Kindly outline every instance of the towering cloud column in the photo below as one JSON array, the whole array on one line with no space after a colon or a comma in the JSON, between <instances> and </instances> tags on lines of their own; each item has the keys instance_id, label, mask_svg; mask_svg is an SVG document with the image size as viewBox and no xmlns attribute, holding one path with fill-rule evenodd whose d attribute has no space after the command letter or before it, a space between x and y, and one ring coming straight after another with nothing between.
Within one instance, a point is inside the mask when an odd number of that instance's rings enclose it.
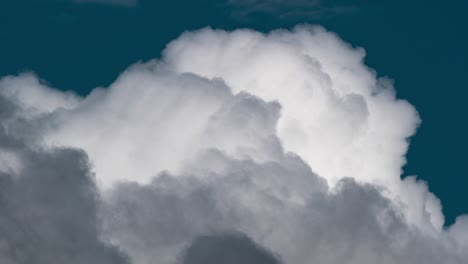
<instances>
[{"instance_id":1,"label":"towering cloud column","mask_svg":"<svg viewBox=\"0 0 468 264\"><path fill-rule=\"evenodd\" d=\"M376 73L364 65L364 50L349 45L321 27L301 26L290 31L280 30L265 34L248 30L225 31L208 29L185 33L167 46L162 59L131 65L110 87L94 89L88 96L82 97L49 87L32 74L4 77L0 83L0 210L0 260L9 263L42 263L71 259L79 263L216 263L234 260L248 263L331 264L466 263L468 224L464 215L454 225L444 230L440 201L415 177L401 178L409 138L413 135L420 121L416 110L407 102L397 98L391 80L377 77Z\"/></svg>"}]
</instances>

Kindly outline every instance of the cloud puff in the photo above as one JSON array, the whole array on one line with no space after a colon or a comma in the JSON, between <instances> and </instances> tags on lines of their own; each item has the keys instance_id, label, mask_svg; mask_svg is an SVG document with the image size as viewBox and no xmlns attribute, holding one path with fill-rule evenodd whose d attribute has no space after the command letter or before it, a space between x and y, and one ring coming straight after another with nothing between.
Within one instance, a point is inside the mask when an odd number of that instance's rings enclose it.
<instances>
[{"instance_id":1,"label":"cloud puff","mask_svg":"<svg viewBox=\"0 0 468 264\"><path fill-rule=\"evenodd\" d=\"M335 264L342 263L466 263L468 221L464 215L445 231L439 200L429 192L426 185L412 177L400 179L410 136L414 134L420 121L417 112L408 102L396 98L392 82L386 78L380 78L363 63L364 50L350 46L335 35L319 27L301 26L290 31L280 30L264 34L248 30L226 31L207 29L186 33L168 45L162 59L130 66L109 88L97 88L84 98L49 87L32 74L6 77L0 80L1 139L0 171L6 180L1 190L7 214L0 216L2 228L12 230L5 242L1 242L2 257L13 263L23 263L12 256L11 244L25 245L24 255L46 261L57 254L57 259L78 255L92 262L96 260L142 264L157 263L198 263L202 250L230 253L211 242L220 240L219 234L245 233L245 238L227 236L228 243L239 243L240 251L264 255L266 262ZM22 230L8 227L21 222L35 227L43 244L38 248L28 236L14 237ZM10 215L24 215L21 221L11 220ZM58 246L59 252L46 253ZM96 188L90 170L96 175Z\"/></svg>"},{"instance_id":2,"label":"cloud puff","mask_svg":"<svg viewBox=\"0 0 468 264\"><path fill-rule=\"evenodd\" d=\"M164 58L174 71L192 73L209 78L221 78L236 92L244 91L268 101L277 101L282 107L277 127L277 134L285 150L297 153L321 176L327 179L332 185L344 177L352 177L360 181L381 185L389 189L393 198L409 205L407 213L411 221L424 222L429 214L430 225L441 228L444 221L437 199L430 194L415 196L411 193L428 193L425 185L414 181L405 185L400 181L401 169L405 162L405 156L408 146L408 138L413 135L420 121L417 113L412 105L405 101L396 98L392 82L387 78L377 78L376 73L363 63L365 53L362 48L354 48L320 27L300 26L291 31L277 30L266 35L248 30L229 32L206 29L185 34L168 46Z\"/></svg>"},{"instance_id":3,"label":"cloud puff","mask_svg":"<svg viewBox=\"0 0 468 264\"><path fill-rule=\"evenodd\" d=\"M209 148L218 148L237 157L247 157L259 161L273 159L281 153L282 149L275 135L276 120L279 113L278 103L266 103L250 95L243 93L233 95L229 88L220 80L208 80L192 74L175 74L164 69L165 65L156 62L140 65L136 65L127 70L108 90L96 89L75 108L56 112L49 119L49 129L44 137L48 144L63 146L68 145L84 149L90 156L99 181L105 187L110 187L115 181L130 180L146 183L159 172L166 170L178 172L201 150Z\"/></svg>"}]
</instances>

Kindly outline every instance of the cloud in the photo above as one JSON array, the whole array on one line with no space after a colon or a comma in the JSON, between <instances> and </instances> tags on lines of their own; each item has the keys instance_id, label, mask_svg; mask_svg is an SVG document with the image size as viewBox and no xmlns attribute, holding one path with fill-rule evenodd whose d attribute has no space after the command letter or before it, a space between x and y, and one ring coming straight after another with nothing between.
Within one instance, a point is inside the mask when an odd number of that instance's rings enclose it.
<instances>
[{"instance_id":1,"label":"cloud","mask_svg":"<svg viewBox=\"0 0 468 264\"><path fill-rule=\"evenodd\" d=\"M235 254L212 241L225 241L236 244L244 256L263 256L265 262L338 264L343 263L466 263L468 221L461 215L454 225L444 229L440 202L427 188L426 184L413 177L400 178L410 138L421 121L411 103L397 98L391 80L380 77L363 63L365 54L364 49L353 47L321 27L301 26L290 30L278 30L265 34L245 29L228 32L208 28L186 33L168 45L161 59L132 65L109 87L95 89L85 97L51 88L32 74L5 77L0 80L0 171L2 176L0 229L8 238L0 241L0 256L11 263L24 263L22 255L45 262L67 258L88 263L100 262L147 264L154 263L198 263L202 250ZM22 245L13 251L12 245Z\"/></svg>"},{"instance_id":2,"label":"cloud","mask_svg":"<svg viewBox=\"0 0 468 264\"><path fill-rule=\"evenodd\" d=\"M205 235L196 238L186 250L181 263L184 264L227 264L231 263L260 264L279 264L279 261L267 251L259 246L244 234L232 233L226 233L228 234Z\"/></svg>"},{"instance_id":3,"label":"cloud","mask_svg":"<svg viewBox=\"0 0 468 264\"><path fill-rule=\"evenodd\" d=\"M327 179L332 185L344 177L352 177L359 181L385 186L391 191L392 198L407 204L409 220L420 223L430 220L429 226L442 227L444 221L437 199L431 195L422 195L428 188L421 182L402 183L400 179L402 166L406 163L405 156L408 146L408 138L413 135L420 122L418 114L412 105L406 101L396 98L392 82L387 78L377 78L376 73L363 63L365 53L362 48L355 48L344 42L335 35L319 27L299 26L291 31L277 30L265 35L249 30L238 30L230 33L219 30L206 29L187 33L171 43L166 50L164 59L175 72L188 72L208 78L222 78L235 93L243 91L259 97L267 101L277 101L282 107L276 128L279 139L286 151L298 154L321 176ZM422 194L417 196L408 194L416 192Z\"/></svg>"},{"instance_id":4,"label":"cloud","mask_svg":"<svg viewBox=\"0 0 468 264\"><path fill-rule=\"evenodd\" d=\"M225 0L226 4L231 7L233 16L239 19L248 19L253 16L260 15L272 16L277 19L295 19L306 18L310 19L325 18L338 14L353 12L359 11L363 4L369 4L373 1L363 0L340 0L336 1L324 0L254 0Z\"/></svg>"},{"instance_id":5,"label":"cloud","mask_svg":"<svg viewBox=\"0 0 468 264\"><path fill-rule=\"evenodd\" d=\"M145 64L135 65L126 71L108 90L96 89L75 108L54 113L50 119L49 131L45 132L44 138L47 144L59 146L72 146L84 149L90 156L100 184L107 188L117 181L132 180L144 183L149 182L154 175L165 170L179 172L196 154L204 149L214 147L239 157L247 157L260 161L273 159L283 151L275 135L275 127L280 105L276 103L267 103L245 93L233 95L229 88L220 80L210 80L191 74L176 74L167 70L158 61Z\"/></svg>"},{"instance_id":6,"label":"cloud","mask_svg":"<svg viewBox=\"0 0 468 264\"><path fill-rule=\"evenodd\" d=\"M50 263L77 263L122 264L129 263L125 255L109 243L104 242L100 237L101 223L98 218L98 208L99 196L90 171L85 153L79 150L69 149L37 149L33 147L33 138L25 134L32 133L33 126L23 117L19 106L0 95L1 108L0 133L1 167L0 182L0 262L8 264L33 263L43 264ZM24 129L25 133L14 133Z\"/></svg>"},{"instance_id":7,"label":"cloud","mask_svg":"<svg viewBox=\"0 0 468 264\"><path fill-rule=\"evenodd\" d=\"M308 263L312 262L332 264L345 263L420 263L463 263L467 253L457 249L451 236L443 232L433 236L406 222L400 208L384 197L376 186L358 184L353 179L344 179L331 190L296 157L286 155L283 161L264 164L260 164L247 160L233 160L218 152L211 152L204 157L209 165L213 159L223 168L214 173L208 169L199 175L176 175L162 174L149 185L143 185L127 183L119 185L107 198L108 218L113 220L106 223L106 233L138 263L148 263L157 258L163 263L171 263L177 260L177 252L183 251L193 239L204 234L221 233L228 229L246 233L254 241L280 257L286 263ZM216 251L216 247L212 245L207 251Z\"/></svg>"},{"instance_id":8,"label":"cloud","mask_svg":"<svg viewBox=\"0 0 468 264\"><path fill-rule=\"evenodd\" d=\"M133 7L137 5L138 5L138 0L72 0L73 2L78 3L87 3L106 4L111 5L124 6Z\"/></svg>"}]
</instances>

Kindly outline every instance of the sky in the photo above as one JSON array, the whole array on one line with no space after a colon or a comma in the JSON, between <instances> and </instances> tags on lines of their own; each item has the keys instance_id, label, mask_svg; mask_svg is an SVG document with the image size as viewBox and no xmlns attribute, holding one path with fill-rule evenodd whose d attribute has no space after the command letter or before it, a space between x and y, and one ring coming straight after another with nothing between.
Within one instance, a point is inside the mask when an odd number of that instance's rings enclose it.
<instances>
[{"instance_id":1,"label":"sky","mask_svg":"<svg viewBox=\"0 0 468 264\"><path fill-rule=\"evenodd\" d=\"M0 2L0 77L0 151L0 209L5 217L0 218L0 260L6 263L60 263L71 258L77 263L166 263L309 263L375 263L465 263L468 250L468 209L468 166L464 158L468 143L464 104L467 93L464 75L468 65L467 1L444 1L297 0L156 1L144 0L8 0Z\"/></svg>"}]
</instances>

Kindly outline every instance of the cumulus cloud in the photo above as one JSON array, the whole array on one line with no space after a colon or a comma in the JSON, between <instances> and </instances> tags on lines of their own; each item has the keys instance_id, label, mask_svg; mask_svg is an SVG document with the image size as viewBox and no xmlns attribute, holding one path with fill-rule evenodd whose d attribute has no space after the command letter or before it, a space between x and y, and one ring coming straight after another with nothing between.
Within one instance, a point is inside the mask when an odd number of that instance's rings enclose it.
<instances>
[{"instance_id":1,"label":"cumulus cloud","mask_svg":"<svg viewBox=\"0 0 468 264\"><path fill-rule=\"evenodd\" d=\"M291 30L278 30L265 34L247 30L227 31L207 29L185 33L167 46L162 59L131 65L110 87L94 89L86 98L51 88L32 74L4 77L0 82L1 137L0 170L5 179L1 191L7 214L0 216L0 226L8 236L1 243L1 256L12 263L25 263L11 252L46 261L57 254L57 259L78 255L90 262L101 259L99 263L196 263L205 262L230 263L234 254L246 262L277 263L389 263L466 263L468 224L464 215L452 226L444 230L440 201L416 177L400 178L410 137L414 134L420 121L417 113L410 103L397 98L391 80L379 77L363 63L365 53L363 49L353 47L321 27L301 26ZM34 228L35 239L45 242L39 248L29 236L14 236L23 232L21 227L10 227L17 223ZM24 252L10 249L13 244L23 244ZM47 253L62 244L58 252Z\"/></svg>"},{"instance_id":2,"label":"cumulus cloud","mask_svg":"<svg viewBox=\"0 0 468 264\"><path fill-rule=\"evenodd\" d=\"M128 263L128 258L115 247L100 238L101 223L98 219L99 196L85 155L82 151L70 149L52 149L46 150L34 147L33 138L19 131L32 132L34 127L23 115L24 113L15 103L0 96L0 152L1 167L0 178L0 262L8 264L35 263L41 264L58 263L124 264Z\"/></svg>"},{"instance_id":3,"label":"cumulus cloud","mask_svg":"<svg viewBox=\"0 0 468 264\"><path fill-rule=\"evenodd\" d=\"M321 176L327 179L332 185L344 177L352 177L360 181L382 185L391 190L393 198L409 205L407 213L411 221L423 222L429 220L431 225L441 229L444 221L437 199L429 194L414 196L413 192L428 193L425 184L414 181L408 184L401 182L400 177L408 145L407 139L413 135L420 121L417 113L413 106L406 101L397 99L391 81L387 78L377 78L376 73L363 63L365 53L362 48L353 48L335 35L319 27L301 26L291 31L278 30L266 35L248 30L239 30L231 33L207 29L192 33L186 33L170 44L165 53L165 60L175 72L191 72L207 78L221 78L236 92L244 91L268 101L277 101L282 108L277 127L277 134L285 150L298 154Z\"/></svg>"},{"instance_id":4,"label":"cumulus cloud","mask_svg":"<svg viewBox=\"0 0 468 264\"><path fill-rule=\"evenodd\" d=\"M177 252L183 251L191 240L204 234L220 233L230 230L243 231L255 241L280 257L286 263L421 263L463 263L467 254L458 250L452 236L442 232L434 236L424 232L417 227L408 225L398 207L383 196L376 186L358 184L353 179L344 179L332 190L297 157L285 156L283 161L261 164L246 160L233 160L218 152L205 154L209 164L214 158L222 168L216 173L205 171L198 175L160 175L150 185L122 184L107 198L110 222L106 225L106 233L138 263L151 263L151 259L158 259L165 263L171 263L177 260Z\"/></svg>"}]
</instances>

